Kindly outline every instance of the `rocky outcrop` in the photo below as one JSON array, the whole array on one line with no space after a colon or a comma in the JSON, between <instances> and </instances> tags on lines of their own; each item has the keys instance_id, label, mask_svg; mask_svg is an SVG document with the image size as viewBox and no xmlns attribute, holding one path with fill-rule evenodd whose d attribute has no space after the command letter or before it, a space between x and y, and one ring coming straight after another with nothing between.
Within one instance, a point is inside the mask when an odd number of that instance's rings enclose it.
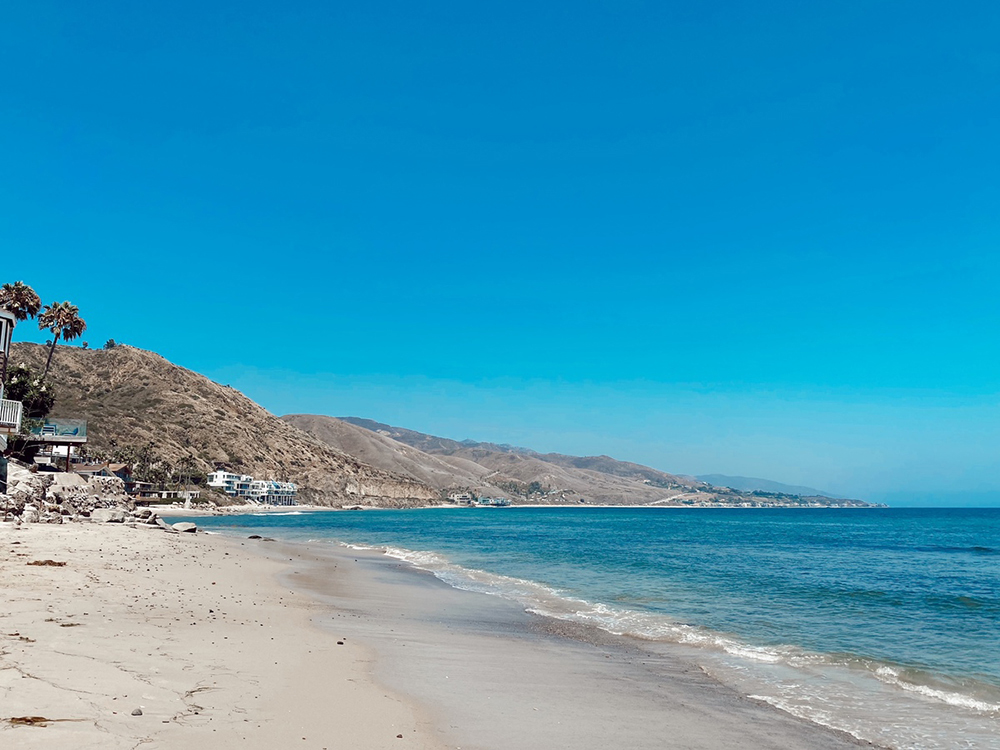
<instances>
[{"instance_id":1,"label":"rocky outcrop","mask_svg":"<svg viewBox=\"0 0 1000 750\"><path fill-rule=\"evenodd\" d=\"M123 482L115 477L101 477L87 478L74 474L29 471L29 467L11 460L8 470L8 492L0 495L0 520L22 523L62 523L72 521L86 521L109 523L155 524L156 514L150 508L136 508L133 501L125 492Z\"/></svg>"}]
</instances>

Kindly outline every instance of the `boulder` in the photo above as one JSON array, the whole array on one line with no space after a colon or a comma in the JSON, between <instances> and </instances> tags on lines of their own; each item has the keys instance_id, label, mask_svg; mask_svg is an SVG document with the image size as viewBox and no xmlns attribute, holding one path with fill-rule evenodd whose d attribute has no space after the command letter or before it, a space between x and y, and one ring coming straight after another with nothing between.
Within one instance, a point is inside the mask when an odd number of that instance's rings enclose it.
<instances>
[{"instance_id":1,"label":"boulder","mask_svg":"<svg viewBox=\"0 0 1000 750\"><path fill-rule=\"evenodd\" d=\"M172 525L173 529L179 532L193 533L197 531L197 527L195 523L187 522L179 522Z\"/></svg>"},{"instance_id":2,"label":"boulder","mask_svg":"<svg viewBox=\"0 0 1000 750\"><path fill-rule=\"evenodd\" d=\"M91 520L98 523L124 523L126 517L126 513L123 509L117 508L96 508L91 513Z\"/></svg>"},{"instance_id":3,"label":"boulder","mask_svg":"<svg viewBox=\"0 0 1000 750\"><path fill-rule=\"evenodd\" d=\"M155 521L156 525L171 533L177 533L177 531L172 528L171 525L166 522L161 518L157 517Z\"/></svg>"}]
</instances>

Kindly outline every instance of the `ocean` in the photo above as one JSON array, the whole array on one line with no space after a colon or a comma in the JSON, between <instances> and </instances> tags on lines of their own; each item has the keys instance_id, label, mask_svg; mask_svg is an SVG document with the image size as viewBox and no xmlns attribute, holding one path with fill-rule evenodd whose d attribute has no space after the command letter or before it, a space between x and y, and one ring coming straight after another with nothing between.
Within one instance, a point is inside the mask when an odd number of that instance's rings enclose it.
<instances>
[{"instance_id":1,"label":"ocean","mask_svg":"<svg viewBox=\"0 0 1000 750\"><path fill-rule=\"evenodd\" d=\"M666 647L688 649L708 673L745 694L802 717L876 743L899 748L1000 748L1000 509L753 509L519 508L514 507L328 512L297 512L199 518L205 530L239 534L259 533L290 541L373 547L431 573L452 586L514 600L534 615L581 623L634 639L649 648Z\"/></svg>"}]
</instances>

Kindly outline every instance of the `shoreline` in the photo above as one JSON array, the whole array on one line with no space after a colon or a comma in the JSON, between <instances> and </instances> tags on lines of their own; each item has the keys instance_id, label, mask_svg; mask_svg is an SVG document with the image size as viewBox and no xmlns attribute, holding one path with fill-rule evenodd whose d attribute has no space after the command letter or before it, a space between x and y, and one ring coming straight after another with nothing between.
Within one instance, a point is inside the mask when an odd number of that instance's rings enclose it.
<instances>
[{"instance_id":1,"label":"shoreline","mask_svg":"<svg viewBox=\"0 0 1000 750\"><path fill-rule=\"evenodd\" d=\"M460 509L465 510L508 510L526 508L539 509L638 509L661 510L743 510L751 511L774 510L885 510L890 506L878 505L857 506L825 505L805 506L797 505L742 506L639 504L600 504L596 503L576 504L562 504L520 503L502 507L484 506L468 506L439 503L400 508L369 505L333 506L306 505L283 506L236 505L220 506L210 510L172 506L149 506L161 517L193 517L239 515L323 512L339 512Z\"/></svg>"},{"instance_id":2,"label":"shoreline","mask_svg":"<svg viewBox=\"0 0 1000 750\"><path fill-rule=\"evenodd\" d=\"M586 750L615 747L643 750L662 747L667 736L687 747L709 749L725 747L834 750L879 746L791 714L765 702L744 696L706 673L686 648L660 645L654 650L629 637L613 635L599 628L528 613L516 602L452 587L429 572L377 551L313 543L283 542L277 549L314 559L307 569L286 574L284 581L329 604L331 615L326 625L354 634L377 652L376 675L380 681L419 704L434 718L449 746L495 750L541 750L554 747L571 747ZM333 583L323 571L347 568L350 575Z\"/></svg>"},{"instance_id":3,"label":"shoreline","mask_svg":"<svg viewBox=\"0 0 1000 750\"><path fill-rule=\"evenodd\" d=\"M741 695L713 679L678 651L652 652L624 637L531 614L513 602L454 588L425 571L379 553L310 543L250 541L228 534L175 535L114 525L76 524L53 527L0 527L0 545L11 613L0 628L0 684L6 694L3 729L23 747L180 748L203 742L219 748L340 747L346 731L358 748L413 747L431 750L447 747L529 750L556 747L653 749L669 736L692 748L740 747L779 750L805 747L832 750L871 745ZM10 717L41 716L53 721L44 726L10 726ZM24 566L37 558L66 562L66 566Z\"/></svg>"}]
</instances>

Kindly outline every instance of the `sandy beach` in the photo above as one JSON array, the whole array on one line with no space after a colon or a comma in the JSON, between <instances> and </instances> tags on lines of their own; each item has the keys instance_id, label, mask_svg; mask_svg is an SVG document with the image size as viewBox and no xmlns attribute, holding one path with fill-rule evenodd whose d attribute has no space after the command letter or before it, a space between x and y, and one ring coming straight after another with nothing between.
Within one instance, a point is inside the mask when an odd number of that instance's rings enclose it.
<instances>
[{"instance_id":1,"label":"sandy beach","mask_svg":"<svg viewBox=\"0 0 1000 750\"><path fill-rule=\"evenodd\" d=\"M453 589L427 574L375 553L202 534L176 534L111 525L68 524L60 526L0 526L5 601L0 628L0 685L4 694L0 744L22 748L287 748L466 748L525 750L548 748L839 748L857 747L854 741L733 693L678 655L645 651L606 634L560 629L504 600ZM65 565L33 565L48 560Z\"/></svg>"},{"instance_id":2,"label":"sandy beach","mask_svg":"<svg viewBox=\"0 0 1000 750\"><path fill-rule=\"evenodd\" d=\"M4 582L0 629L0 746L14 748L260 748L438 748L427 723L415 709L378 686L371 677L372 653L361 645L314 626L318 606L308 598L278 584L277 575L288 564L253 553L241 541L201 534L175 534L111 524L27 525L20 527L0 525L0 573ZM33 565L46 559L64 565Z\"/></svg>"}]
</instances>

